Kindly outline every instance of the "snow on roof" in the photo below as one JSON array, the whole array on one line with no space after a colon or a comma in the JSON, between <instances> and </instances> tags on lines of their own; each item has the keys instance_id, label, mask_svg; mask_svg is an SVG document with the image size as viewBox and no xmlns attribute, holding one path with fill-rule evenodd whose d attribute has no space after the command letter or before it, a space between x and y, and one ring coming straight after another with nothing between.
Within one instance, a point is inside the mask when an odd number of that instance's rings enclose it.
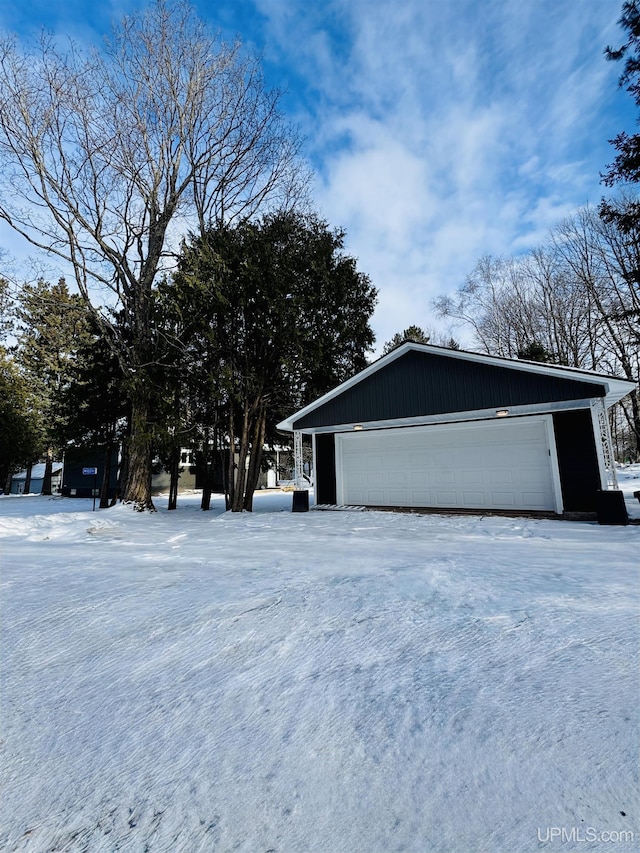
<instances>
[{"instance_id":1,"label":"snow on roof","mask_svg":"<svg viewBox=\"0 0 640 853\"><path fill-rule=\"evenodd\" d=\"M31 475L31 479L40 479L44 478L45 474L46 463L38 463L32 466ZM24 470L13 475L12 479L17 480L26 480L27 472L28 471ZM52 474L59 473L63 467L62 462L53 462Z\"/></svg>"}]
</instances>

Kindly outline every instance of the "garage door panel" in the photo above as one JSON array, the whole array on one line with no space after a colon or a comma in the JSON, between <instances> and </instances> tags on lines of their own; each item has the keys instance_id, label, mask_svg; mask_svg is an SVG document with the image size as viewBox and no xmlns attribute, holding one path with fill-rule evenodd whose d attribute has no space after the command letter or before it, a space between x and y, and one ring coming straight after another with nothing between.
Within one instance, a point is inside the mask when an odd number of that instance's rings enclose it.
<instances>
[{"instance_id":1,"label":"garage door panel","mask_svg":"<svg viewBox=\"0 0 640 853\"><path fill-rule=\"evenodd\" d=\"M463 498L463 506L474 507L479 507L483 505L486 497L484 491L477 491L463 490L462 494Z\"/></svg>"},{"instance_id":2,"label":"garage door panel","mask_svg":"<svg viewBox=\"0 0 640 853\"><path fill-rule=\"evenodd\" d=\"M388 473L388 483L390 487L396 487L407 486L409 478L408 472L395 470Z\"/></svg>"},{"instance_id":3,"label":"garage door panel","mask_svg":"<svg viewBox=\"0 0 640 853\"><path fill-rule=\"evenodd\" d=\"M490 502L492 506L503 508L515 508L518 502L514 492L504 491L491 491L490 496Z\"/></svg>"},{"instance_id":4,"label":"garage door panel","mask_svg":"<svg viewBox=\"0 0 640 853\"><path fill-rule=\"evenodd\" d=\"M377 490L373 489L368 492L368 501L370 505L376 506L393 505L385 503L385 495L383 490ZM359 505L359 494L354 494L347 502L348 504L355 505Z\"/></svg>"},{"instance_id":5,"label":"garage door panel","mask_svg":"<svg viewBox=\"0 0 640 853\"><path fill-rule=\"evenodd\" d=\"M543 469L533 469L529 468L524 470L520 474L520 479L523 486L534 486L543 487L546 481Z\"/></svg>"},{"instance_id":6,"label":"garage door panel","mask_svg":"<svg viewBox=\"0 0 640 853\"><path fill-rule=\"evenodd\" d=\"M424 507L433 505L433 498L431 490L421 489L412 489L410 493L412 502L407 506L424 506Z\"/></svg>"},{"instance_id":7,"label":"garage door panel","mask_svg":"<svg viewBox=\"0 0 640 853\"><path fill-rule=\"evenodd\" d=\"M547 508L545 501L545 493L541 491L537 492L523 491L523 498L526 502L529 508L542 510Z\"/></svg>"},{"instance_id":8,"label":"garage door panel","mask_svg":"<svg viewBox=\"0 0 640 853\"><path fill-rule=\"evenodd\" d=\"M502 422L478 422L452 427L438 426L351 433L337 436L341 449L338 475L342 483L342 498L346 503L387 506L420 506L501 509L555 510L555 494L545 419L513 419Z\"/></svg>"},{"instance_id":9,"label":"garage door panel","mask_svg":"<svg viewBox=\"0 0 640 853\"><path fill-rule=\"evenodd\" d=\"M514 483L514 472L510 470L496 470L489 472L490 481L492 486L512 486Z\"/></svg>"}]
</instances>

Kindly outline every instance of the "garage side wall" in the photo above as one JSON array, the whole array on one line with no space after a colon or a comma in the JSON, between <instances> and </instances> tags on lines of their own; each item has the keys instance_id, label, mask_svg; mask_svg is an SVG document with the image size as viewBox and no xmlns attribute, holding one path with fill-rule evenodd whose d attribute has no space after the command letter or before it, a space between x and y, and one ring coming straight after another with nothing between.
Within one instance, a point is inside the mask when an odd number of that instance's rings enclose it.
<instances>
[{"instance_id":1,"label":"garage side wall","mask_svg":"<svg viewBox=\"0 0 640 853\"><path fill-rule=\"evenodd\" d=\"M590 409L582 409L553 413L553 420L564 509L570 512L597 512L597 492L601 488L599 467Z\"/></svg>"},{"instance_id":2,"label":"garage side wall","mask_svg":"<svg viewBox=\"0 0 640 853\"><path fill-rule=\"evenodd\" d=\"M317 504L336 504L336 483L335 460L335 435L331 433L320 433L315 436L315 473L316 477L315 488L315 499Z\"/></svg>"}]
</instances>

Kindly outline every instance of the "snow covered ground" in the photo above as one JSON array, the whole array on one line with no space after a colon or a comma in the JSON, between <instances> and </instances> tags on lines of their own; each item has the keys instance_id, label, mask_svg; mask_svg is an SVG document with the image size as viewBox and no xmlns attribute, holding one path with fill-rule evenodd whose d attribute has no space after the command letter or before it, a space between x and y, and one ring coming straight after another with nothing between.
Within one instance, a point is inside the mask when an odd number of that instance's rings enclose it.
<instances>
[{"instance_id":1,"label":"snow covered ground","mask_svg":"<svg viewBox=\"0 0 640 853\"><path fill-rule=\"evenodd\" d=\"M200 513L197 496L182 499L178 512L141 516L121 507L92 513L90 500L11 496L0 497L0 560L2 591L2 725L0 845L1 851L86 851L343 853L608 850L640 850L638 760L640 695L638 683L640 526L606 527L593 523L494 517L356 512L290 513L291 494L259 493L254 514L228 515L217 498L213 513ZM640 505L630 494L640 487L640 465L620 472L630 511L640 519Z\"/></svg>"}]
</instances>

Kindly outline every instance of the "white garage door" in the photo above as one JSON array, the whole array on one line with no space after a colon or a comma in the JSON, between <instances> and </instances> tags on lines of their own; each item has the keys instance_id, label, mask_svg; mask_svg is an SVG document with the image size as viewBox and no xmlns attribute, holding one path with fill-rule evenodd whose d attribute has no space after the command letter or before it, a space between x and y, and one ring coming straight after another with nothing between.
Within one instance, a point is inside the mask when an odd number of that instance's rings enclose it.
<instances>
[{"instance_id":1,"label":"white garage door","mask_svg":"<svg viewBox=\"0 0 640 853\"><path fill-rule=\"evenodd\" d=\"M348 505L535 510L562 511L557 502L549 434L552 428L549 417L539 417L371 431L360 431L336 435L337 502Z\"/></svg>"}]
</instances>

